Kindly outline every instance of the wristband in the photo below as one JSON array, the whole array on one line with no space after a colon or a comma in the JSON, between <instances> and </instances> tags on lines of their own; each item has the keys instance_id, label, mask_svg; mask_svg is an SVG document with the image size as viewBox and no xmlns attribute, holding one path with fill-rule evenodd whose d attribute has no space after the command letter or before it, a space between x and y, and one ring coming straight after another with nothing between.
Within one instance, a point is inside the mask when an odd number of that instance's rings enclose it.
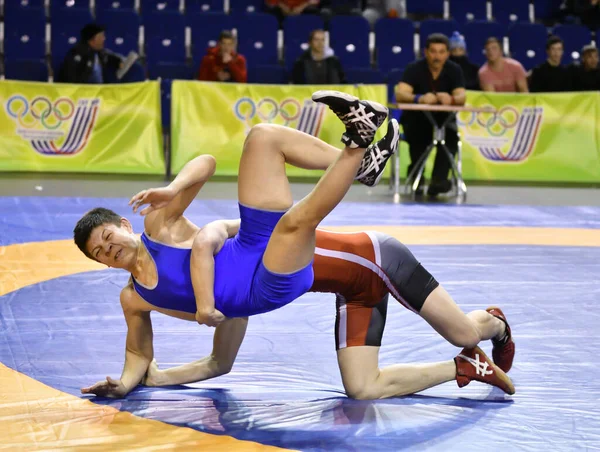
<instances>
[{"instance_id":1,"label":"wristband","mask_svg":"<svg viewBox=\"0 0 600 452\"><path fill-rule=\"evenodd\" d=\"M423 96L419 94L418 94L414 96L413 102L417 104L419 103L419 99Z\"/></svg>"}]
</instances>

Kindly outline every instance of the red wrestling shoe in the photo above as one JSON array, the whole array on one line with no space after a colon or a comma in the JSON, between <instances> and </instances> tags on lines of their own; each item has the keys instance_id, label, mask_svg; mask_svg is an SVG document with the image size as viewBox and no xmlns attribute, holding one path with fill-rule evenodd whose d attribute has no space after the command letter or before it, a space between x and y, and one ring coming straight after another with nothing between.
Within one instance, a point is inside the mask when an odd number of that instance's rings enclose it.
<instances>
[{"instance_id":1,"label":"red wrestling shoe","mask_svg":"<svg viewBox=\"0 0 600 452\"><path fill-rule=\"evenodd\" d=\"M497 339L493 338L492 341L493 346L492 353L493 360L496 365L505 372L507 372L511 369L515 353L515 345L512 339L511 330L508 324L505 316L500 308L493 306L486 309L487 312L503 321L506 327L505 334L503 339Z\"/></svg>"},{"instance_id":2,"label":"red wrestling shoe","mask_svg":"<svg viewBox=\"0 0 600 452\"><path fill-rule=\"evenodd\" d=\"M459 387L464 387L474 380L494 386L499 388L506 393L511 395L515 393L515 388L510 378L497 366L493 363L479 347L469 349L465 348L454 360L456 365L456 380Z\"/></svg>"}]
</instances>

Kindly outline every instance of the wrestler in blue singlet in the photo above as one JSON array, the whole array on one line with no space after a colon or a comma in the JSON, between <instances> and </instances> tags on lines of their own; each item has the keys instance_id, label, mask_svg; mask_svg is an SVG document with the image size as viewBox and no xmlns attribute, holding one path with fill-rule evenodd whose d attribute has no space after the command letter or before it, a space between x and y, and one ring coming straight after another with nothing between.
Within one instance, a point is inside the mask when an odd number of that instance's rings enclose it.
<instances>
[{"instance_id":1,"label":"wrestler in blue singlet","mask_svg":"<svg viewBox=\"0 0 600 452\"><path fill-rule=\"evenodd\" d=\"M292 274L275 274L266 269L261 260L272 232L279 220L285 212L268 212L239 205L241 222L238 234L225 242L224 246L215 257L215 281L214 288L215 308L228 317L244 317L268 312L286 305L308 291L312 285L314 276L312 264ZM153 288L146 287L132 278L135 290L143 299L156 307L191 313L196 313L196 303L191 279L190 268L191 248L182 248L166 245L153 240L143 233L141 239L155 263L158 275L158 284Z\"/></svg>"}]
</instances>

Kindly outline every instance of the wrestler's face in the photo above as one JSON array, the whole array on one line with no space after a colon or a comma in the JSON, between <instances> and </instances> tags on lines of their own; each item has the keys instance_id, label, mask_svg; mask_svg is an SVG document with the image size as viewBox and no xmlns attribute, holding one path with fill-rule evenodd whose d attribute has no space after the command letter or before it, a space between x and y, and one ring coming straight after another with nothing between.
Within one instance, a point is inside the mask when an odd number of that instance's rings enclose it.
<instances>
[{"instance_id":1,"label":"wrestler's face","mask_svg":"<svg viewBox=\"0 0 600 452\"><path fill-rule=\"evenodd\" d=\"M112 223L106 223L95 228L90 235L86 248L90 256L97 261L110 267L116 268L129 269L135 265L137 257L139 240L133 232L131 225L127 219L122 218L120 226Z\"/></svg>"}]
</instances>

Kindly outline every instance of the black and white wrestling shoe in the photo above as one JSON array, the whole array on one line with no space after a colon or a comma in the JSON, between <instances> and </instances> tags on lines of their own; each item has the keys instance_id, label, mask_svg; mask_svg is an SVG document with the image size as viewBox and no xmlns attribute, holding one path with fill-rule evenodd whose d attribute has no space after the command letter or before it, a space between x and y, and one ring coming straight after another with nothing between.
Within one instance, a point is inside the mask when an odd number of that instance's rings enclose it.
<instances>
[{"instance_id":1,"label":"black and white wrestling shoe","mask_svg":"<svg viewBox=\"0 0 600 452\"><path fill-rule=\"evenodd\" d=\"M400 135L398 123L396 119L391 119L388 123L388 129L386 135L376 143L372 144L367 148L360 167L358 171L355 179L368 186L372 187L378 184L382 175L386 164L392 155L396 152Z\"/></svg>"},{"instance_id":2,"label":"black and white wrestling shoe","mask_svg":"<svg viewBox=\"0 0 600 452\"><path fill-rule=\"evenodd\" d=\"M346 131L342 136L341 142L351 148L367 148L373 141L376 131L383 123L388 115L388 108L376 102L361 100L354 96L342 92L325 90L315 92L312 96L312 101L323 103L329 106L332 111L339 117L346 127Z\"/></svg>"}]
</instances>

